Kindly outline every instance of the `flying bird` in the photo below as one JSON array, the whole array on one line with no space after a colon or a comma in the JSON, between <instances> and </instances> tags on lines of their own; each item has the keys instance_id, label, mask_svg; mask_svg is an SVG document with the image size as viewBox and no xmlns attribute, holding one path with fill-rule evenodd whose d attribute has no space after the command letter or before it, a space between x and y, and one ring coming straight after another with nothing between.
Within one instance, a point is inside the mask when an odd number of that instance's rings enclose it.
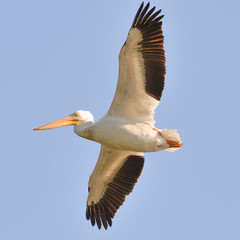
<instances>
[{"instance_id":1,"label":"flying bird","mask_svg":"<svg viewBox=\"0 0 240 240\"><path fill-rule=\"evenodd\" d=\"M74 125L74 132L81 137L97 142L101 144L100 154L94 170L90 177L88 186L89 192L86 211L86 218L91 221L92 227L96 223L99 229L103 225L105 229L112 225L112 220L115 214L124 201L126 196L131 192L140 175L144 165L144 152L152 152L164 150L173 151L179 149L182 145L182 143L176 129L168 129L160 130L155 127L154 112L160 101L165 81L165 53L163 45L164 41L162 29L162 21L163 15L159 15L161 10L155 11L155 6L149 10L150 2L145 7L143 2L139 8L132 23L127 39L121 49L119 57L119 73L118 82L114 98L108 112L99 120L96 123L92 114L88 111L79 110L65 118L50 123L33 130L45 130L70 125Z\"/></svg>"}]
</instances>

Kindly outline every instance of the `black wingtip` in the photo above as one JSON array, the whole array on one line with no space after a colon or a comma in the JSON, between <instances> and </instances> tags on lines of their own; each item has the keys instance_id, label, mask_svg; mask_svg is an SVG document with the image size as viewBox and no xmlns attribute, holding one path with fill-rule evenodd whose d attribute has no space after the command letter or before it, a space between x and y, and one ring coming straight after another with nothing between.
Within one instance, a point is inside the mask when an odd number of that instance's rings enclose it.
<instances>
[{"instance_id":1,"label":"black wingtip","mask_svg":"<svg viewBox=\"0 0 240 240\"><path fill-rule=\"evenodd\" d=\"M140 13L141 13L142 10L144 5L144 3L143 1L139 8L136 14L131 27L130 29L134 27L134 25L135 25Z\"/></svg>"}]
</instances>

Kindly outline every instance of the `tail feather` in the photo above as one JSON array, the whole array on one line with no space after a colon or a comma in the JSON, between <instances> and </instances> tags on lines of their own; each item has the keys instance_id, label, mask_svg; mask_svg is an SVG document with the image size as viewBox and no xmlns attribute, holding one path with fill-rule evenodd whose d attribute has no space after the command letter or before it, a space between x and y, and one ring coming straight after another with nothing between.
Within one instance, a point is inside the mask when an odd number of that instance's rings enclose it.
<instances>
[{"instance_id":1,"label":"tail feather","mask_svg":"<svg viewBox=\"0 0 240 240\"><path fill-rule=\"evenodd\" d=\"M180 146L175 147L175 146L165 149L166 150L172 152L177 150L182 146L182 142L178 133L177 134L177 129L163 129L165 130L161 130L161 133L165 139L169 142L171 142L178 143L176 144Z\"/></svg>"}]
</instances>

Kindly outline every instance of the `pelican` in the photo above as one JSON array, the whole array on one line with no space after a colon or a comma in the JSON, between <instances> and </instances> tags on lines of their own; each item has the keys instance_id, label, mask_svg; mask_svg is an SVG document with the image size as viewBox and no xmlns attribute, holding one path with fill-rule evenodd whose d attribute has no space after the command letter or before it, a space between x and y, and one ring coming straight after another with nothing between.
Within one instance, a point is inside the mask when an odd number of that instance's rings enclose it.
<instances>
[{"instance_id":1,"label":"pelican","mask_svg":"<svg viewBox=\"0 0 240 240\"><path fill-rule=\"evenodd\" d=\"M88 188L89 193L87 202L86 213L86 218L91 221L92 227L96 223L99 229L103 226L106 229L112 226L112 221L117 211L125 200L126 195L130 194L140 175L144 165L144 152L153 152L163 150L174 151L181 147L182 143L176 129L157 129L154 125L154 110L158 106L164 86L165 78L165 53L163 45L164 39L162 29L162 21L163 15L159 16L161 10L155 11L155 6L149 10L150 2L145 7L143 2L139 8L132 23L127 39L121 49L119 57L119 70L118 83L113 101L107 113L99 120L96 123L92 114L88 111L79 110L63 119L58 120L34 129L35 130L43 130L56 128L70 125L74 125L74 132L81 137L97 142L101 144L100 154L94 170L89 179Z\"/></svg>"}]
</instances>

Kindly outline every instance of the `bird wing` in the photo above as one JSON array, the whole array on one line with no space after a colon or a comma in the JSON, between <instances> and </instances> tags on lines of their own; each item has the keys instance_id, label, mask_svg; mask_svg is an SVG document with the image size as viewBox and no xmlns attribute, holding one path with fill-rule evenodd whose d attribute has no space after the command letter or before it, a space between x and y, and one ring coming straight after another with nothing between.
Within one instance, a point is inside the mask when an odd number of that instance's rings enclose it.
<instances>
[{"instance_id":1,"label":"bird wing","mask_svg":"<svg viewBox=\"0 0 240 240\"><path fill-rule=\"evenodd\" d=\"M164 86L165 74L165 53L163 45L164 38L162 31L162 21L163 15L158 16L161 10L157 11L154 14L155 7L148 11L150 5L149 2L143 10L144 3L142 3L134 19L126 41L121 49L119 57L119 75L117 87L113 101L108 113L110 115L114 115L150 124L154 124L154 111L160 100Z\"/></svg>"},{"instance_id":2,"label":"bird wing","mask_svg":"<svg viewBox=\"0 0 240 240\"><path fill-rule=\"evenodd\" d=\"M100 230L102 223L105 229L112 225L112 219L120 206L122 205L125 200L126 195L127 195L132 191L135 184L137 180L141 173L144 163L144 154L142 153L125 151L119 151L102 145L98 161L92 174L89 181L89 193L87 202L86 219L91 220L91 224L94 226L96 222Z\"/></svg>"}]
</instances>

